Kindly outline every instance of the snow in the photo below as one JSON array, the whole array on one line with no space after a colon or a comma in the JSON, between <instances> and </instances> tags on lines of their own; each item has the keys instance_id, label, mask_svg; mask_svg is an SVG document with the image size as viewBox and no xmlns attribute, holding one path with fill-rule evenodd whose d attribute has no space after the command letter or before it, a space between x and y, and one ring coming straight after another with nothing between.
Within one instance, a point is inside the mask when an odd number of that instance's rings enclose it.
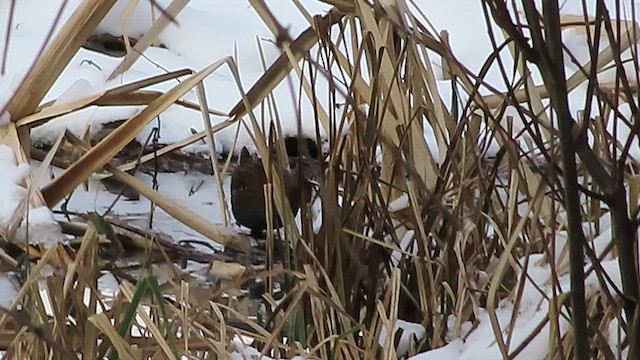
<instances>
[{"instance_id":1,"label":"snow","mask_svg":"<svg viewBox=\"0 0 640 360\"><path fill-rule=\"evenodd\" d=\"M5 308L9 308L16 297L18 295L18 291L20 287L17 280L12 278L12 274L4 273L0 275L0 307Z\"/></svg>"},{"instance_id":2,"label":"snow","mask_svg":"<svg viewBox=\"0 0 640 360\"><path fill-rule=\"evenodd\" d=\"M238 340L233 340L232 345L237 349L230 353L230 360L237 360L254 359L261 358L267 360L272 359L268 357L260 357L260 352L254 348L244 344Z\"/></svg>"},{"instance_id":3,"label":"snow","mask_svg":"<svg viewBox=\"0 0 640 360\"><path fill-rule=\"evenodd\" d=\"M525 291L520 308L514 310L513 303L509 300L502 301L495 311L502 333L502 337L506 340L509 322L515 319L514 329L510 333L512 345L507 348L510 353L527 341L524 348L515 359L523 360L546 359L549 348L549 334L550 328L548 322L543 326L541 331L537 332L537 327L547 319L549 303L529 283ZM472 331L462 336L451 338L449 344L441 348L425 352L411 358L415 360L448 359L468 360L497 359L502 358L499 346L494 335L492 324L487 310L480 309L476 315L477 323ZM560 317L559 330L564 334L570 325L565 317ZM547 272L549 269L539 268L536 272ZM471 324L467 323L466 329L471 328ZM536 334L533 338L529 339L530 334Z\"/></svg>"},{"instance_id":4,"label":"snow","mask_svg":"<svg viewBox=\"0 0 640 360\"><path fill-rule=\"evenodd\" d=\"M401 196L394 200L390 202L388 206L388 210L391 212L396 212L405 209L409 207L409 198L408 194L402 194Z\"/></svg>"},{"instance_id":5,"label":"snow","mask_svg":"<svg viewBox=\"0 0 640 360\"><path fill-rule=\"evenodd\" d=\"M271 38L269 31L252 8L244 1L193 1L176 19L177 24L170 24L160 37L160 41L166 48L149 48L141 59L126 73L111 80L106 79L122 60L83 49L77 53L44 100L59 99L57 104L67 103L82 95L86 95L161 73L166 69L174 70L188 68L196 71L226 56L236 54L245 90L258 79L262 72L256 40L260 40L268 63L274 60L279 53L273 42L262 40ZM59 5L57 1L42 3L27 0L17 3L7 73L0 76L0 83L11 85L0 87L0 100L8 98L28 69L28 64L35 59L37 46L46 35ZM34 143L48 143L57 138L61 130L74 123L70 130L78 136L89 122L93 133L99 131L101 124L130 117L138 108L132 107L124 112L113 114L110 109L90 109L60 117L33 131ZM149 28L152 16L150 3L143 1L139 2L123 27L120 22L121 13L129 2L119 1L98 28L98 33L107 32L113 35L120 35L124 32L130 36L138 36ZM208 104L212 108L228 110L240 100L240 93L229 70L224 67L205 80ZM160 144L168 144L192 135L191 128L199 131L204 128L200 113L194 110L175 110L175 105L171 110L162 114L160 118L166 118L166 131L161 132ZM292 4L283 2L268 3L294 36L308 26L300 15L292 9ZM284 100L277 103L282 114L295 113L288 89L282 85L278 90ZM221 149L229 150L233 142L234 127L216 133ZM294 117L282 116L284 133L296 133L297 125ZM316 14L329 8L314 1L304 1L305 5ZM150 87L149 89L164 91L175 85L175 80ZM242 129L239 144L254 148L248 135ZM305 132L314 134L313 125L307 120ZM5 4L0 4L0 14L6 14L9 10ZM184 98L195 101L196 97L193 90ZM137 141L144 141L148 130L138 136ZM244 17L243 26L238 27L236 23L239 17ZM71 1L67 9L75 7L80 1ZM156 1L161 6L166 6L170 1ZM70 15L70 11L65 11L62 22ZM6 30L3 26L0 33L3 39ZM311 108L307 104L305 113L310 114ZM1 42L0 53L5 45ZM224 120L218 117L213 122ZM39 17L39 21L34 21L34 17ZM229 36L231 27L233 36ZM286 17L280 14L291 14Z\"/></svg>"},{"instance_id":6,"label":"snow","mask_svg":"<svg viewBox=\"0 0 640 360\"><path fill-rule=\"evenodd\" d=\"M215 223L221 223L223 218L222 213L222 208L218 200L217 189L211 175L185 173L159 173L157 178L158 182L158 191L169 198L182 204L186 204L190 210ZM68 209L81 212L93 212L104 213L117 198L117 194L106 192L101 184L97 180L91 179L87 190L81 187L73 193L67 205ZM153 211L153 226L155 230L172 237L176 240L199 240L210 242L207 238L176 220L160 208L155 207ZM123 220L143 229L148 229L152 204L146 198L142 197L139 201L118 201L113 208L113 213L117 214ZM145 174L140 174L136 176L150 188L153 184L153 178ZM226 178L223 184L224 192L229 195L229 178ZM221 245L214 243L210 244L218 249L222 249ZM230 198L226 197L227 207L230 210Z\"/></svg>"},{"instance_id":7,"label":"snow","mask_svg":"<svg viewBox=\"0 0 640 360\"><path fill-rule=\"evenodd\" d=\"M27 214L23 223L17 230L16 238L23 243L39 243L48 246L59 242L64 238L61 230L53 215L52 211L47 206L40 206L35 208L31 208Z\"/></svg>"},{"instance_id":8,"label":"snow","mask_svg":"<svg viewBox=\"0 0 640 360\"><path fill-rule=\"evenodd\" d=\"M192 0L160 36L159 40L166 48L149 48L132 68L112 80L107 79L122 60L81 48L44 99L61 106L120 85L170 71L186 68L196 71L226 56L233 55L240 69L242 84L245 91L255 82L263 71L257 42L262 46L267 65L280 54L267 28L246 1ZM436 32L447 30L450 34L450 43L459 61L477 74L492 50L480 3L475 0L457 0L438 2L421 0L418 6L430 20ZM0 110L5 105L40 50L62 1L17 0L6 73L0 75ZM519 346L547 316L554 284L550 267L541 256L532 254L526 276L518 274L524 286L520 308L514 308L512 300L503 300L495 311L502 330L517 315L511 337L510 351ZM446 346L417 355L413 359L463 360L501 358L488 310L480 308L476 314L476 324L462 323L458 332L448 334ZM159 191L213 222L222 222L224 209L218 202L217 189L210 177L186 172L182 174L158 174ZM136 114L142 107L92 107L63 116L31 131L33 143L53 143L65 129L79 136L88 129L95 135L105 123L126 119ZM14 152L4 144L0 146L0 212L0 227L6 228L27 191L23 182L31 170L28 165L17 165ZM156 127L159 131L161 145L173 143L205 128L200 112L173 105L145 128L136 138L143 143ZM146 32L157 13L146 0L138 2L125 22L121 22L123 12L130 2L120 0L98 27L98 32L137 37ZM208 107L227 111L240 100L240 93L228 68L224 67L204 80ZM90 180L88 191L80 188L71 196L68 208L77 211L105 211L115 199L116 195L105 192L97 180ZM58 240L61 234L50 230L55 224L53 215L48 208L29 209L29 238L47 243ZM272 0L268 6L294 37L309 25L290 1ZM296 104L291 98L286 80L275 92L285 134L297 130ZM153 216L157 229L177 239L202 239L201 235L176 221L159 208ZM151 204L145 199L117 203L114 212L142 227L146 227ZM545 359L548 350L550 329L547 323L516 358L524 360ZM556 265L561 272L557 291L569 291L565 234L559 232L556 241ZM573 28L563 32L566 45L582 65L589 60L584 37ZM405 354L414 335L419 338L425 334L421 325L397 321L394 330L404 329L398 353ZM598 257L612 241L609 218L601 219L601 231L589 242ZM215 134L218 153L230 150L234 141L236 126ZM601 264L617 288L621 286L618 264L612 254L607 254ZM0 276L0 305L11 302L16 290L7 276ZM255 349L234 340L235 351L230 358L239 359L260 355ZM585 85L581 85L570 94L572 110L584 108ZM451 107L451 84L439 76L438 85L446 105ZM611 349L618 349L620 327L615 318L609 326ZM313 125L307 119L311 113L310 105L302 101L303 132L313 134ZM495 65L485 79L500 90L506 87ZM321 14L329 8L325 3L307 0L302 2L312 14ZM582 14L581 2L565 1L562 5L562 14ZM602 289L593 271L586 279L588 296L592 296ZM242 127L236 150L246 146L253 148L250 138ZM62 25L81 0L70 0L62 15ZM395 211L407 207L409 200L405 195L389 205ZM157 91L166 91L177 84L177 79L149 87ZM432 130L428 125L425 129L431 151L438 155ZM191 152L207 152L205 143L195 143L184 150ZM10 2L0 2L0 19L6 19ZM99 281L107 288L116 281L105 274ZM403 249L412 241L413 232L408 232L402 240ZM640 151L636 138L630 154L638 159ZM620 136L626 139L631 130L618 125ZM196 94L192 90L183 99L197 102ZM154 181L149 175L136 175L149 185ZM10 115L0 113L0 124L7 124ZM576 65L567 60L567 73L575 72ZM441 68L441 60L436 56L431 59L435 68ZM569 325L564 319L559 325L561 332L565 333ZM503 59L507 68L512 66L511 58L505 53ZM621 106L621 113L631 118L629 107ZM5 38L7 26L0 26L0 40ZM632 80L636 72L627 64L627 74ZM600 81L610 80L611 72L602 75ZM513 108L508 108L505 115L517 115ZM160 6L167 6L169 0L157 0ZM502 41L501 32L494 28L498 41ZM517 140L526 148L526 136ZM4 52L5 41L0 41L0 54ZM18 236L27 236L23 228L18 230ZM214 124L224 117L212 116ZM222 188L228 193L228 178ZM622 17L631 18L630 8ZM589 0L589 8L594 8L595 0ZM534 70L533 77L537 82L540 76ZM609 120L608 129L615 124Z\"/></svg>"},{"instance_id":9,"label":"snow","mask_svg":"<svg viewBox=\"0 0 640 360\"><path fill-rule=\"evenodd\" d=\"M21 210L22 203L26 202L29 192L25 185L25 180L29 175L31 170L28 164L18 164L13 150L4 144L0 144L0 175L0 188L4 190L0 192L0 228L7 229L12 225L16 212ZM37 243L48 245L62 241L62 233L50 209L44 206L35 207L29 206L26 212L25 217L19 224L14 234L9 234L11 240L18 243Z\"/></svg>"},{"instance_id":10,"label":"snow","mask_svg":"<svg viewBox=\"0 0 640 360\"><path fill-rule=\"evenodd\" d=\"M408 353L410 348L414 346L416 341L422 339L426 332L422 325L409 322L402 320L397 320L394 329L394 337L398 331L402 330L399 342L396 349L396 352L399 357L404 356ZM387 329L383 327L380 335L379 344L383 347L386 337L388 336Z\"/></svg>"},{"instance_id":11,"label":"snow","mask_svg":"<svg viewBox=\"0 0 640 360\"><path fill-rule=\"evenodd\" d=\"M543 254L531 254L529 258L529 269L519 275L520 281L525 281L519 308L515 309L511 300L502 300L495 311L502 330L502 337L506 340L509 322L515 319L514 327L510 333L511 341L509 353L519 347L525 340L529 341L524 348L515 359L528 360L546 359L548 352L550 325L546 322L538 333L537 327L545 321L549 311L549 299L553 297L554 276ZM488 310L481 309L476 315L477 323L471 332L463 331L459 334L450 334L449 342L446 346L414 356L413 360L449 359L468 360L493 359L502 358L494 333ZM610 276L612 283L607 283L610 292L614 291L613 286L619 289L622 287L617 259L610 259L600 262L604 272ZM602 290L595 272L591 271L585 280L586 298L592 297ZM600 234L594 241L604 248L611 239L611 227L605 222ZM568 294L570 287L569 275L566 271L558 277L558 293ZM560 317L559 330L562 335L569 329L568 314ZM611 324L609 341L613 344L617 344L618 328ZM592 265L588 262L585 266L585 271L589 271ZM532 339L528 339L531 334L536 334ZM467 323L467 328L471 328L471 324ZM524 263L524 257L519 263ZM618 349L616 345L611 349ZM561 264L555 264L559 268Z\"/></svg>"},{"instance_id":12,"label":"snow","mask_svg":"<svg viewBox=\"0 0 640 360\"><path fill-rule=\"evenodd\" d=\"M20 202L27 193L26 189L21 185L28 173L28 166L23 165L18 166L12 149L5 145L0 145L0 172L7 175L0 177L0 187L7 190L0 192L0 204L2 204L0 208L0 226L6 228L9 224L11 218L15 212Z\"/></svg>"},{"instance_id":13,"label":"snow","mask_svg":"<svg viewBox=\"0 0 640 360\"><path fill-rule=\"evenodd\" d=\"M5 229L9 228L14 220L14 214L20 210L21 203L27 201L26 197L29 196L29 192L25 185L25 180L30 173L30 166L26 164L22 164L18 165L13 150L4 144L0 144L0 175L0 189L4 189L0 193L0 228ZM57 223L53 220L53 215L50 209L46 207L30 208L27 210L26 218L20 224L12 240L22 243L28 241L32 243L50 244L58 242L62 239L62 234Z\"/></svg>"}]
</instances>

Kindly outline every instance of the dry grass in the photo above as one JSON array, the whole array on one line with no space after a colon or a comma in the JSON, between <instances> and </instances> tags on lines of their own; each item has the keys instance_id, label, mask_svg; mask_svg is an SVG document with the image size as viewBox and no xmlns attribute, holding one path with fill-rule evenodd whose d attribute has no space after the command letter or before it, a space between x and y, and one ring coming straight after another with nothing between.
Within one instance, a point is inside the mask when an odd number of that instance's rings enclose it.
<instances>
[{"instance_id":1,"label":"dry grass","mask_svg":"<svg viewBox=\"0 0 640 360\"><path fill-rule=\"evenodd\" d=\"M174 358L184 354L196 358L226 358L243 338L264 355L279 357L305 355L326 359L389 359L444 346L451 337L464 336L463 322L476 326L480 308L488 311L502 356L510 359L522 350L511 343L513 321L501 329L495 310L503 300L513 303L516 317L529 267L548 265L551 272L548 316L537 330L550 323L549 358L569 358L575 351L571 332L561 332L559 325L574 309L558 279L569 271L566 245L558 240L568 232L556 115L549 110L548 97L558 95L550 84L535 84L532 78L533 56L518 40L517 28L500 22L505 35L516 40L500 45L497 34L491 34L496 50L480 74L474 74L458 61L448 43L429 30L427 19L402 2L326 1L336 7L324 16L309 18L310 28L294 40L277 21L262 0L250 1L272 33L283 53L251 90L241 89L235 61L225 58L197 73L177 72L107 91L61 108L35 100L24 104L16 98L9 103L13 122L4 128L5 140L28 162L19 145L29 148L28 129L62 114L92 105L147 104L144 109L94 146L72 136L63 137L51 152L70 144L82 150L80 157L30 201L55 205L95 172L104 169L131 186L179 220L227 247L248 253L246 237L207 222L140 183L123 171L206 137L214 150L212 134L230 125L250 128L273 184L266 191L274 197L274 208L287 223L281 240L268 235L266 262L258 266L227 256L186 252L165 239L105 219L61 225L79 247L56 246L42 250L21 246L21 252L31 251L31 261L12 261L21 283L20 293L10 308L1 309L0 340L8 358L69 358L80 352L84 358ZM637 84L619 75L615 84L598 84L597 75L613 60L620 66L621 51L636 43L637 25L600 18L588 25L581 16L570 25L592 35L613 24L621 26L605 33L613 46L593 49L598 59L566 77L569 90L589 80L597 115L588 104L579 116L581 130L595 140L579 149L580 212L590 241L599 231L599 219L621 201L629 206L629 223L635 235L638 220L638 163L629 153L632 140L637 140L637 106ZM313 105L318 138L325 133L329 144L324 175L312 191L322 201L322 227L314 233L311 206L301 208L302 229L296 228L283 194L278 167L268 161L271 147L283 151L278 112L269 98L271 91L286 78L294 90ZM200 83L223 65L230 68L242 95L227 120L185 140L141 157L136 163L115 168L109 162L151 120L173 103L200 109L206 122L210 115ZM621 314L638 300L633 296L624 303L621 293L633 294L627 282L622 289L613 288L599 260L616 253L617 243L602 253L586 242L587 274L595 273L602 290L589 298L586 305L590 352L600 359L620 358L619 349L632 343L638 325ZM397 354L394 336L380 341L382 332L391 333L398 318L423 325L426 334L402 354ZM128 249L144 249L135 273L116 268L100 251L119 241ZM169 260L175 256L210 261L214 283L187 275ZM439 56L454 90L452 99L442 99L430 59ZM606 192L586 155L590 153L626 193ZM508 92L498 92L483 80L490 66L501 69ZM144 87L181 76L181 83L163 95L145 91ZM98 285L98 277L108 273L118 278L118 293L106 294ZM239 291L260 279L267 287L258 301ZM200 104L188 104L179 98L193 87L200 91ZM433 129L439 156L433 155L425 140L425 128ZM499 1L485 1L487 23L501 9ZM77 25L77 37L90 35L97 21ZM68 60L82 43L74 40L63 53ZM628 143L617 143L617 131L631 132ZM490 141L500 145L495 157L486 157ZM608 334L611 326L619 333L615 348ZM512 69L502 63L505 55L515 59ZM257 312L245 308L257 301L264 307ZM267 115L260 118L251 110L263 106ZM215 172L218 183L225 176L226 166ZM56 64L50 84L66 64ZM631 116L616 110L629 103ZM503 116L508 107L520 117ZM286 256L278 262L275 248ZM153 43L153 35L140 46Z\"/></svg>"}]
</instances>

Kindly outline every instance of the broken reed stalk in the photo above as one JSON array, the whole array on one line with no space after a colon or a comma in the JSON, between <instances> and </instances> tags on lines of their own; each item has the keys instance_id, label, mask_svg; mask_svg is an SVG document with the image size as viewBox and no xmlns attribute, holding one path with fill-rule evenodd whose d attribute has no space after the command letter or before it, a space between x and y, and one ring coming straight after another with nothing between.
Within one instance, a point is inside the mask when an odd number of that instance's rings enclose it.
<instances>
[{"instance_id":1,"label":"broken reed stalk","mask_svg":"<svg viewBox=\"0 0 640 360\"><path fill-rule=\"evenodd\" d=\"M222 176L226 175L221 173L218 164L218 154L216 150L216 145L211 124L210 113L207 111L208 107L204 85L201 81L196 87L198 99L201 105L201 113L203 120L206 133L207 143L209 150L209 155L213 173L216 181L218 193L218 200L220 205L223 223L224 227L229 225L228 213L224 193L223 180Z\"/></svg>"}]
</instances>

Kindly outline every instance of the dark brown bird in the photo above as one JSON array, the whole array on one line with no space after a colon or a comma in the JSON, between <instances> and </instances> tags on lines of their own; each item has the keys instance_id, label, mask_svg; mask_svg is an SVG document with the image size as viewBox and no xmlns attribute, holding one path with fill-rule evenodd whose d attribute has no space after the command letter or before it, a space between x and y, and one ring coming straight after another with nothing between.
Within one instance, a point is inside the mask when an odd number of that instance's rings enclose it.
<instances>
[{"instance_id":1,"label":"dark brown bird","mask_svg":"<svg viewBox=\"0 0 640 360\"><path fill-rule=\"evenodd\" d=\"M246 148L242 148L239 163L232 175L231 182L231 199L232 211L237 223L251 229L252 236L257 237L262 237L264 231L267 227L264 190L264 186L267 182L267 178L265 174L262 162L260 159L252 157ZM297 214L300 204L300 188L297 175L287 169L282 172L286 195L294 216ZM278 228L283 225L274 206L273 208L274 228Z\"/></svg>"}]
</instances>

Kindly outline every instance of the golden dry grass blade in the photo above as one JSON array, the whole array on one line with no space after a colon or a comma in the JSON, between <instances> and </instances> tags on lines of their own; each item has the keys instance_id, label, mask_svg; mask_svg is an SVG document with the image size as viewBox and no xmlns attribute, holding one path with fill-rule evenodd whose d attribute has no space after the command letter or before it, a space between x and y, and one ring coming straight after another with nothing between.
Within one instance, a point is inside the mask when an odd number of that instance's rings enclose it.
<instances>
[{"instance_id":1,"label":"golden dry grass blade","mask_svg":"<svg viewBox=\"0 0 640 360\"><path fill-rule=\"evenodd\" d=\"M159 327L160 323L151 319L147 308L145 307L138 306L136 310L137 316L146 325L145 330L149 331L153 336L155 340L164 353L165 358L170 358L174 356L174 354L163 332ZM128 302L132 301L135 291L129 283L122 283L120 289Z\"/></svg>"},{"instance_id":2,"label":"golden dry grass blade","mask_svg":"<svg viewBox=\"0 0 640 360\"><path fill-rule=\"evenodd\" d=\"M112 324L111 319L107 317L105 313L100 313L89 316L88 321L101 331L109 340L117 352L120 359L134 360L140 358L140 354L137 354L132 348L128 342L119 335L117 330Z\"/></svg>"},{"instance_id":3,"label":"golden dry grass blade","mask_svg":"<svg viewBox=\"0 0 640 360\"><path fill-rule=\"evenodd\" d=\"M45 157L41 162L40 166L33 176L33 180L36 184L42 179L49 169L52 162L54 158L56 153L61 145L64 138L64 134L60 134L60 135L49 151Z\"/></svg>"},{"instance_id":4,"label":"golden dry grass blade","mask_svg":"<svg viewBox=\"0 0 640 360\"><path fill-rule=\"evenodd\" d=\"M159 97L161 93L155 91L143 92L138 92L139 89L169 80L190 74L192 74L192 70L184 69L165 74L157 75L94 94L89 95L85 97L72 102L59 105L55 104L55 100L44 104L38 107L39 111L20 119L15 123L20 127L25 126L34 127L42 124L53 118L94 105L147 105ZM199 109L199 106L192 104L193 108Z\"/></svg>"},{"instance_id":5,"label":"golden dry grass blade","mask_svg":"<svg viewBox=\"0 0 640 360\"><path fill-rule=\"evenodd\" d=\"M96 27L115 3L117 0L84 0L77 8L42 54L36 61L8 103L7 108L14 121L33 113L36 108L71 59L94 31Z\"/></svg>"},{"instance_id":6,"label":"golden dry grass blade","mask_svg":"<svg viewBox=\"0 0 640 360\"><path fill-rule=\"evenodd\" d=\"M305 32L290 44L284 41L281 45L283 52L281 57L285 55L289 62L289 66L294 70L301 82L308 99L312 102L313 107L317 113L317 120L321 123L325 130L329 133L331 128L328 114L319 100L315 95L313 87L305 76L299 63L301 59L300 56L300 49L295 49L296 43L299 39L303 39ZM271 12L267 8L265 2L258 0L252 3L258 14L269 27L275 38L285 38L289 35L282 32L283 28L277 21ZM317 23L312 25L307 31L313 30L316 34L328 31L330 27L342 18L338 16L334 21L328 20L326 17ZM272 83L271 82L269 91L276 87L282 79ZM306 57L310 47L303 55ZM258 138L258 142L262 141Z\"/></svg>"},{"instance_id":7,"label":"golden dry grass blade","mask_svg":"<svg viewBox=\"0 0 640 360\"><path fill-rule=\"evenodd\" d=\"M310 27L295 39L290 45L292 58L285 53L281 54L278 58L265 72L246 94L247 100L252 107L254 107L265 99L268 94L283 80L292 68L292 63L296 63L301 60L310 49L317 43L318 39L317 34L314 28ZM238 118L244 116L247 112L244 100L240 100L232 109L228 116ZM322 17L321 21L331 24L337 23L343 17L333 9L329 13ZM255 7L258 14L263 14L268 10L262 1L252 1L253 6ZM278 34L278 32L272 29L273 34Z\"/></svg>"},{"instance_id":8,"label":"golden dry grass blade","mask_svg":"<svg viewBox=\"0 0 640 360\"><path fill-rule=\"evenodd\" d=\"M141 157L139 162L131 162L118 167L121 171L128 171L134 169L137 163L143 164L153 159L167 154L196 142L206 137L206 131L203 130L184 139L175 143L166 146L153 153L148 154ZM227 120L217 124L212 127L212 133L215 133L232 125L236 124L236 120Z\"/></svg>"},{"instance_id":9,"label":"golden dry grass blade","mask_svg":"<svg viewBox=\"0 0 640 360\"><path fill-rule=\"evenodd\" d=\"M410 107L408 103L408 98L401 93L401 84L398 80L397 66L391 56L389 51L383 51L393 39L389 39L393 34L387 21L381 22L370 10L370 5L363 1L359 0L357 6L358 17L362 22L362 31L370 35L370 40L376 54L381 54L381 59L377 59L377 67L373 73L374 80L371 81L381 88L379 93L385 97L379 101L386 110L378 120L381 134L391 141L394 146L400 146L400 135L398 131L398 126L403 126L409 134L409 138L414 141L412 151L414 158L418 160L414 165L423 181L431 188L435 185L434 168L427 166L428 153L422 130L416 121L411 121ZM391 187L391 199L395 199L401 195L404 186L402 181L397 181L403 175L395 170L396 159L388 150L383 153L382 180L390 184L395 184L401 188ZM378 100L370 99L371 105Z\"/></svg>"},{"instance_id":10,"label":"golden dry grass blade","mask_svg":"<svg viewBox=\"0 0 640 360\"><path fill-rule=\"evenodd\" d=\"M91 248L97 246L97 234L93 226L89 226L82 239L81 245L78 251L77 251L75 259L72 263L68 264L67 271L62 287L63 295L67 294L69 290L73 284L76 271L79 267L81 261L84 261L85 256Z\"/></svg>"},{"instance_id":11,"label":"golden dry grass blade","mask_svg":"<svg viewBox=\"0 0 640 360\"><path fill-rule=\"evenodd\" d=\"M126 53L131 52L131 46L128 34L128 30L126 25L132 14L139 2L139 0L130 0L126 6L120 14L119 19L119 23L120 29L124 35L122 37Z\"/></svg>"},{"instance_id":12,"label":"golden dry grass blade","mask_svg":"<svg viewBox=\"0 0 640 360\"><path fill-rule=\"evenodd\" d=\"M189 69L184 69L180 70L174 71L153 76L124 85L113 88L106 91L104 95L113 95L126 94L131 92L137 90L163 82L192 74L193 74L193 70Z\"/></svg>"},{"instance_id":13,"label":"golden dry grass blade","mask_svg":"<svg viewBox=\"0 0 640 360\"><path fill-rule=\"evenodd\" d=\"M166 197L160 193L146 186L143 182L128 174L117 169L116 167L106 164L105 166L107 170L112 172L114 176L128 185L150 200L176 219L193 229L213 240L223 245L239 251L246 251L251 247L248 239L245 235L237 233L231 229L223 226L216 225L198 215L187 208Z\"/></svg>"},{"instance_id":14,"label":"golden dry grass blade","mask_svg":"<svg viewBox=\"0 0 640 360\"><path fill-rule=\"evenodd\" d=\"M30 193L40 191L38 187L33 185L38 183L39 179L43 178L44 174L47 172L56 152L61 144L63 139L63 134L61 134L43 160L37 172L29 177L29 185L27 191L27 196L22 199L16 208L7 228L5 234L8 239L14 239L15 233L22 222L26 214L25 214L28 208L27 204L29 203L31 197ZM20 246L28 246L28 244L20 244ZM64 241L61 237L59 240Z\"/></svg>"},{"instance_id":15,"label":"golden dry grass blade","mask_svg":"<svg viewBox=\"0 0 640 360\"><path fill-rule=\"evenodd\" d=\"M65 298L62 294L61 278L57 276L50 276L45 279L46 287L46 298L51 302L51 313L50 315L53 320L52 333L54 340L58 340L62 344L64 348L69 348L70 338L71 340L70 333L66 331L66 320L68 313L64 307Z\"/></svg>"},{"instance_id":16,"label":"golden dry grass blade","mask_svg":"<svg viewBox=\"0 0 640 360\"><path fill-rule=\"evenodd\" d=\"M512 228L507 233L509 238L503 239L505 249L500 258L491 280L488 292L487 301L487 310L498 346L503 356L508 356L508 350L502 334L503 330L500 326L496 312L499 300L498 293L502 283L502 279L507 270L507 268L510 264L515 262L513 250L524 227L529 218L526 214L523 214L516 224L512 224ZM530 201L534 204L538 204L544 197L545 187L540 186L536 194ZM510 188L517 188L517 185ZM489 219L491 223L494 220Z\"/></svg>"},{"instance_id":17,"label":"golden dry grass blade","mask_svg":"<svg viewBox=\"0 0 640 360\"><path fill-rule=\"evenodd\" d=\"M291 290L291 292L286 296L289 298L290 304L282 315L281 321L278 322L272 331L272 335L266 340L261 356L264 356L273 347L280 335L280 334L290 318L293 312L296 311L297 307L302 299L309 285L305 282L301 282L297 288Z\"/></svg>"},{"instance_id":18,"label":"golden dry grass blade","mask_svg":"<svg viewBox=\"0 0 640 360\"><path fill-rule=\"evenodd\" d=\"M95 101L94 105L103 106L144 105L148 105L155 100L160 97L163 93L159 91L147 90L139 90L128 93L107 95ZM174 104L190 109L198 111L201 109L201 106L188 100L177 100ZM227 114L221 111L215 109L209 108L208 112L213 115L226 117Z\"/></svg>"},{"instance_id":19,"label":"golden dry grass blade","mask_svg":"<svg viewBox=\"0 0 640 360\"><path fill-rule=\"evenodd\" d=\"M387 287L387 291L384 298L384 303L379 303L378 310L378 314L382 320L381 325L386 329L386 337L382 347L385 360L386 359L392 359L397 357L394 344L395 329L398 317L398 302L400 294L400 269L394 269L392 273Z\"/></svg>"},{"instance_id":20,"label":"golden dry grass blade","mask_svg":"<svg viewBox=\"0 0 640 360\"><path fill-rule=\"evenodd\" d=\"M8 146L13 150L18 164L29 164L29 158L22 145L19 134L19 130L14 123L11 123L0 126L0 143ZM25 187L32 187L33 191L31 192L29 202L33 207L37 207L45 205L44 197L38 187L33 185L33 181L31 176L27 176Z\"/></svg>"},{"instance_id":21,"label":"golden dry grass blade","mask_svg":"<svg viewBox=\"0 0 640 360\"><path fill-rule=\"evenodd\" d=\"M58 250L62 245L60 244L50 248L45 252L36 266L32 267L30 275L20 289L8 310L14 310L23 302L25 297L30 292L30 288L42 278L42 271L51 265L55 264L54 258L56 257ZM4 329L6 326L6 321L9 319L5 313L0 316L0 329Z\"/></svg>"},{"instance_id":22,"label":"golden dry grass blade","mask_svg":"<svg viewBox=\"0 0 640 360\"><path fill-rule=\"evenodd\" d=\"M201 81L197 86L197 94L199 102L201 105L201 115L203 120L209 152L209 156L214 174L220 207L224 225L227 226L229 221L227 208L226 204L223 184L223 180L217 161L218 158L216 150L215 141L211 124L210 114L207 110L208 106L204 85Z\"/></svg>"},{"instance_id":23,"label":"golden dry grass blade","mask_svg":"<svg viewBox=\"0 0 640 360\"><path fill-rule=\"evenodd\" d=\"M103 96L103 93L96 93L61 105L51 104L51 106L45 107L43 106L39 111L24 117L16 121L17 126L22 127L24 126L33 127L40 125L55 117L67 114L90 106L98 99Z\"/></svg>"},{"instance_id":24,"label":"golden dry grass blade","mask_svg":"<svg viewBox=\"0 0 640 360\"><path fill-rule=\"evenodd\" d=\"M217 277L225 279L238 279L245 275L247 271L247 267L241 264L214 260L210 264L210 272L217 275Z\"/></svg>"},{"instance_id":25,"label":"golden dry grass blade","mask_svg":"<svg viewBox=\"0 0 640 360\"><path fill-rule=\"evenodd\" d=\"M172 21L189 2L189 0L174 0L164 11L158 19L156 19L152 25L138 41L112 73L111 73L107 80L111 80L113 79L127 70L139 59L147 48L152 45L159 35Z\"/></svg>"},{"instance_id":26,"label":"golden dry grass blade","mask_svg":"<svg viewBox=\"0 0 640 360\"><path fill-rule=\"evenodd\" d=\"M389 111L385 112L382 120L381 129L386 136L397 146L399 142L398 134L396 128L399 122L404 122L407 118L406 111L408 107L401 103L403 99L395 80L396 74L396 67L392 60L388 51L380 51L386 47L389 42L387 39L388 33L385 29L381 29L380 19L376 19L368 4L363 0L357 0L359 18L362 22L363 32L371 34L375 54L380 53L382 58L375 72L378 77L377 81L379 82L382 89L382 94L388 96L389 104Z\"/></svg>"},{"instance_id":27,"label":"golden dry grass blade","mask_svg":"<svg viewBox=\"0 0 640 360\"><path fill-rule=\"evenodd\" d=\"M155 100L141 112L127 121L106 137L52 182L42 189L43 195L48 205L53 206L66 196L94 172L103 166L109 161L125 146L153 119L214 71L227 62L230 59L221 59L185 80L175 87Z\"/></svg>"}]
</instances>

